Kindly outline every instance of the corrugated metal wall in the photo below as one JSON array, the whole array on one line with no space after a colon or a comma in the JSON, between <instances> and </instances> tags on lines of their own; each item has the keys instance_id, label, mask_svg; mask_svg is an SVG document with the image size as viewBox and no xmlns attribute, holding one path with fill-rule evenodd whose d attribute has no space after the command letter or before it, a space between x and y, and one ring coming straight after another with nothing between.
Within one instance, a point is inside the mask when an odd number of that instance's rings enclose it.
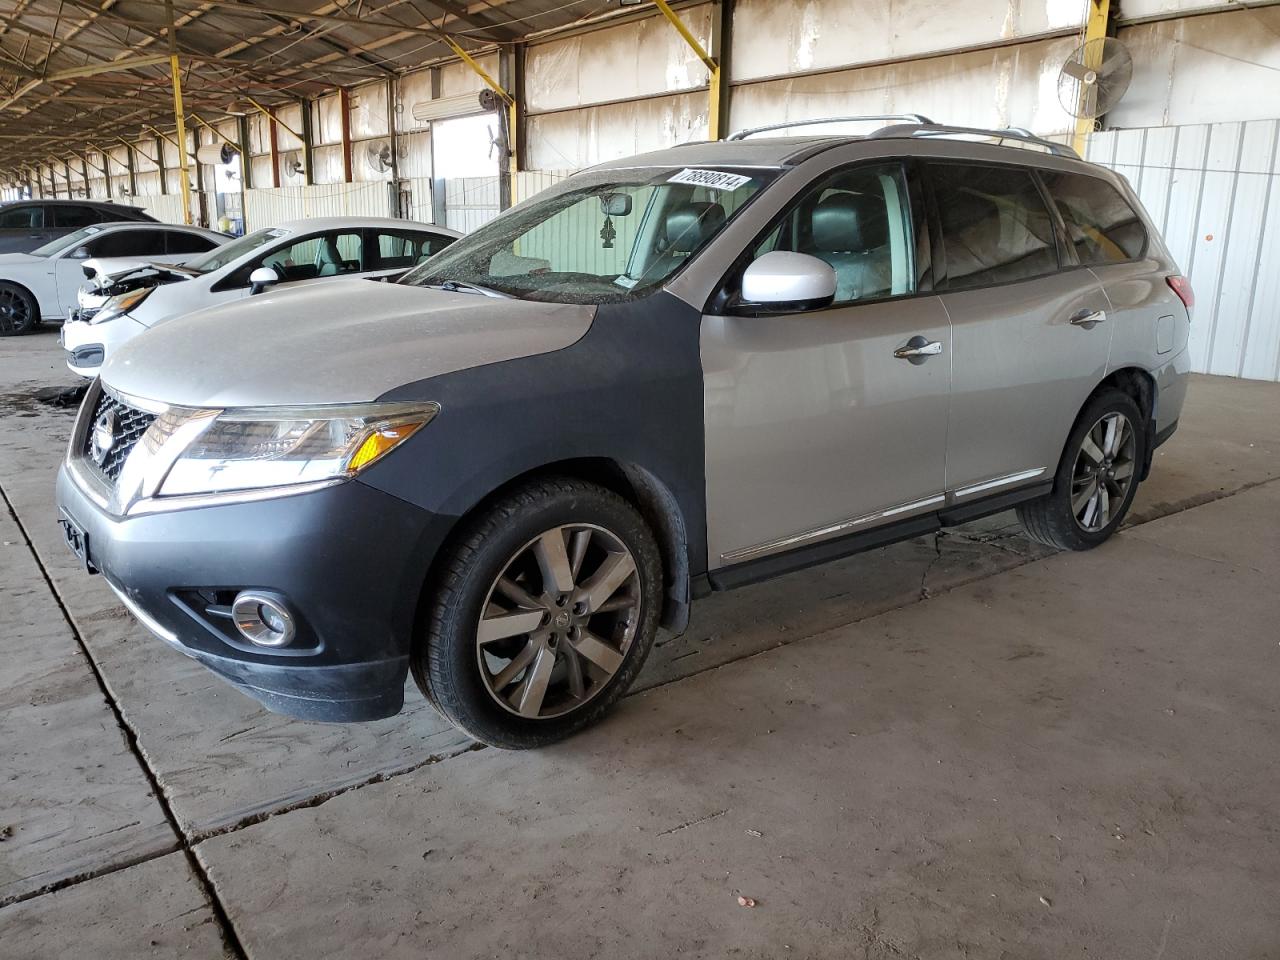
<instances>
[{"instance_id":1,"label":"corrugated metal wall","mask_svg":"<svg viewBox=\"0 0 1280 960\"><path fill-rule=\"evenodd\" d=\"M131 204L142 208L151 216L157 220L166 223L183 223L183 212L181 195L139 195L126 200ZM192 199L193 209L198 210L199 197L193 190Z\"/></svg>"},{"instance_id":2,"label":"corrugated metal wall","mask_svg":"<svg viewBox=\"0 0 1280 960\"><path fill-rule=\"evenodd\" d=\"M402 182L402 187L408 198L406 208L400 212L408 219L419 222L434 223L432 201L432 178L428 176L415 176L406 178Z\"/></svg>"},{"instance_id":3,"label":"corrugated metal wall","mask_svg":"<svg viewBox=\"0 0 1280 960\"><path fill-rule=\"evenodd\" d=\"M453 178L445 181L446 192L447 227L467 233L494 218L500 210L500 186L498 177L477 177L473 178Z\"/></svg>"},{"instance_id":4,"label":"corrugated metal wall","mask_svg":"<svg viewBox=\"0 0 1280 960\"><path fill-rule=\"evenodd\" d=\"M256 189L246 190L244 196L246 230L253 230L304 217L347 216L369 216L386 217L395 216L395 199L392 185L388 183L352 183Z\"/></svg>"},{"instance_id":5,"label":"corrugated metal wall","mask_svg":"<svg viewBox=\"0 0 1280 960\"><path fill-rule=\"evenodd\" d=\"M1086 157L1125 175L1134 186L1197 295L1189 347L1194 371L1280 382L1280 212L1280 156L1280 120L1258 121L1106 131L1092 136Z\"/></svg>"}]
</instances>

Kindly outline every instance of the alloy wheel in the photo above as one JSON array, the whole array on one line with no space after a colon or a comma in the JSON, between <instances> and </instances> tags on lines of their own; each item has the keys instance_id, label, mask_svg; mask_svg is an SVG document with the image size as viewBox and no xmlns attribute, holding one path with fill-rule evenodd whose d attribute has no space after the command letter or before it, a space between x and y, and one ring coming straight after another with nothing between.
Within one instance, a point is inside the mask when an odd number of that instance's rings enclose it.
<instances>
[{"instance_id":1,"label":"alloy wheel","mask_svg":"<svg viewBox=\"0 0 1280 960\"><path fill-rule=\"evenodd\" d=\"M602 692L621 667L637 633L643 596L639 574L633 554L617 536L599 525L569 524L550 529L523 546L511 557L489 588L476 633L476 655L483 683L490 696L506 711L532 720L562 716L581 707Z\"/></svg>"},{"instance_id":2,"label":"alloy wheel","mask_svg":"<svg viewBox=\"0 0 1280 960\"><path fill-rule=\"evenodd\" d=\"M1071 509L1078 525L1085 531L1098 532L1106 527L1123 504L1135 477L1136 438L1132 424L1123 413L1111 412L1102 416L1084 436L1073 470L1071 489Z\"/></svg>"},{"instance_id":3,"label":"alloy wheel","mask_svg":"<svg viewBox=\"0 0 1280 960\"><path fill-rule=\"evenodd\" d=\"M0 291L0 333L10 334L21 332L26 329L30 321L30 308L26 299L14 290L6 289Z\"/></svg>"}]
</instances>

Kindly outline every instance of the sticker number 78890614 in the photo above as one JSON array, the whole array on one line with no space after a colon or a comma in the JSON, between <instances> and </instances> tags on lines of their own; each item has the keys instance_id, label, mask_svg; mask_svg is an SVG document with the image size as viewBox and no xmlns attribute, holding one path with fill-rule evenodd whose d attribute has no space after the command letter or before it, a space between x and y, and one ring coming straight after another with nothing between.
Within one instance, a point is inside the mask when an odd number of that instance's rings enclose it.
<instances>
[{"instance_id":1,"label":"sticker number 78890614","mask_svg":"<svg viewBox=\"0 0 1280 960\"><path fill-rule=\"evenodd\" d=\"M749 182L752 178L748 176L712 170L692 168L686 168L669 178L668 182L706 187L712 189L726 191L732 191Z\"/></svg>"}]
</instances>

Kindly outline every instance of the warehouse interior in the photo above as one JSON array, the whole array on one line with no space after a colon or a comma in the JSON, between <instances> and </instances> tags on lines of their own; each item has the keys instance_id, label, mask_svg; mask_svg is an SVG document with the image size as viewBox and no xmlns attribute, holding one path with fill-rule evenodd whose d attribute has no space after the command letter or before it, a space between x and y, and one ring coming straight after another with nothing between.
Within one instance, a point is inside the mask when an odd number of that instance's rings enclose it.
<instances>
[{"instance_id":1,"label":"warehouse interior","mask_svg":"<svg viewBox=\"0 0 1280 960\"><path fill-rule=\"evenodd\" d=\"M1280 9L1269 3L1138 0L1084 8L1079 2L980 3L938 11L929 3L862 4L758 0L672 5L679 29L654 4L596 0L567 3L526 1L383 5L373 11L291 4L161 2L72 3L37 0L15 3L0 38L5 64L0 166L3 195L111 199L145 207L161 220L184 222L183 177L169 53L177 56L191 222L253 229L296 217L335 214L392 215L472 230L505 207L580 169L636 153L792 119L913 113L958 126L1023 129L1065 142L1130 178L1198 292L1201 322L1192 332L1195 371L1280 381L1280 280L1258 267L1277 258L1277 138ZM1111 35L1132 57L1132 80L1112 108L1098 119L1078 120L1063 104L1062 66L1085 41Z\"/></svg>"},{"instance_id":2,"label":"warehouse interior","mask_svg":"<svg viewBox=\"0 0 1280 960\"><path fill-rule=\"evenodd\" d=\"M685 636L659 641L635 689L607 723L545 751L506 753L468 741L415 694L398 717L358 726L298 723L262 710L151 639L102 582L82 577L57 528L52 481L72 435L73 387L53 328L0 342L0 625L9 652L0 679L0 957L492 957L1187 957L1271 957L1280 949L1280 842L1272 810L1279 785L1275 576L1280 568L1280 9L1277 0L710 0L0 0L0 199L102 200L236 235L307 217L391 217L469 232L593 165L754 128L856 135L903 116L1053 141L1127 178L1195 292L1187 408L1114 542L1087 554L1058 553L1025 538L1008 512L702 601ZM1104 41L1126 79L1087 103L1069 65L1100 69Z\"/></svg>"}]
</instances>

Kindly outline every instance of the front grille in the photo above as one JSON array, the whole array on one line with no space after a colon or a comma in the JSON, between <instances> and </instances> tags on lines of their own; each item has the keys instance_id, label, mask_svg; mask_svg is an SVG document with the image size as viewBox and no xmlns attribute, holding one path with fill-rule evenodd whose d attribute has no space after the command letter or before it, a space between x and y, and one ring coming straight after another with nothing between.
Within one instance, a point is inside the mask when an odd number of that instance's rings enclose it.
<instances>
[{"instance_id":1,"label":"front grille","mask_svg":"<svg viewBox=\"0 0 1280 960\"><path fill-rule=\"evenodd\" d=\"M114 483L119 477L128 456L142 436L156 419L156 415L134 407L120 401L103 391L99 397L85 431L82 453L106 478ZM94 456L94 431L110 411L114 412L116 421L112 444L100 460Z\"/></svg>"}]
</instances>

